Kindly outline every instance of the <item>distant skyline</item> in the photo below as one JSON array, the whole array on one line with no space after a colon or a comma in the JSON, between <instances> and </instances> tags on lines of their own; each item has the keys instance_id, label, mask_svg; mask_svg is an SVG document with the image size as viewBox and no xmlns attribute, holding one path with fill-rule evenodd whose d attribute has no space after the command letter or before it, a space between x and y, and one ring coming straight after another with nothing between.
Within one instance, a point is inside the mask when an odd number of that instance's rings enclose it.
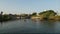
<instances>
[{"instance_id":1,"label":"distant skyline","mask_svg":"<svg viewBox=\"0 0 60 34\"><path fill-rule=\"evenodd\" d=\"M7 14L11 13L12 14L20 14L25 13L30 14L34 12L38 12L37 13L44 11L42 10L51 10L51 9L55 11L55 12L59 11L57 12L60 13L60 6L59 8L60 4L60 0L0 0L0 13L2 11Z\"/></svg>"}]
</instances>

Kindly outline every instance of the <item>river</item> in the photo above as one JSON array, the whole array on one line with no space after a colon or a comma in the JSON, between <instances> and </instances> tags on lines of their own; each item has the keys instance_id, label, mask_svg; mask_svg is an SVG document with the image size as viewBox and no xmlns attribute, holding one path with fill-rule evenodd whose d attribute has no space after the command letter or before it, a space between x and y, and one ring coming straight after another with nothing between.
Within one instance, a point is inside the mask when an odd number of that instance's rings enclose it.
<instances>
[{"instance_id":1,"label":"river","mask_svg":"<svg viewBox=\"0 0 60 34\"><path fill-rule=\"evenodd\" d=\"M58 21L42 21L36 20L36 21L29 19L23 19L21 20L9 21L0 23L0 33L60 33L60 22Z\"/></svg>"}]
</instances>

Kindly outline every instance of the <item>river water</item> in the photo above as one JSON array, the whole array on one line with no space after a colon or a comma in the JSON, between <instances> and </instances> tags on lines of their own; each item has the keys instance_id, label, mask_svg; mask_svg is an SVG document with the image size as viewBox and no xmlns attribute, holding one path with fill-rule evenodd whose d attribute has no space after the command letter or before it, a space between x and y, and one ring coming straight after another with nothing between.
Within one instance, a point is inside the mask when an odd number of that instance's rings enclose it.
<instances>
[{"instance_id":1,"label":"river water","mask_svg":"<svg viewBox=\"0 0 60 34\"><path fill-rule=\"evenodd\" d=\"M0 33L60 33L60 22L58 21L45 21L35 20L27 19L23 19L21 20L9 21L0 23Z\"/></svg>"}]
</instances>

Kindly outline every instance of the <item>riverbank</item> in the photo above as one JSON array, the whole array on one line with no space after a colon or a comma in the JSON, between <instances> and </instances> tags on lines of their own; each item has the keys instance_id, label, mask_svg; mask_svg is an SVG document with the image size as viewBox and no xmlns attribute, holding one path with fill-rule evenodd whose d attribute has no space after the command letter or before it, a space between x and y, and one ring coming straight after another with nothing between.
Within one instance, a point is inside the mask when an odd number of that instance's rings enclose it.
<instances>
[{"instance_id":1,"label":"riverbank","mask_svg":"<svg viewBox=\"0 0 60 34\"><path fill-rule=\"evenodd\" d=\"M47 20L51 20L60 21L60 16L51 16L48 18L44 18L44 16L40 16L42 15L38 16L31 16L29 19L36 20L37 19L41 21ZM21 19L16 19L18 18L13 19L11 18L7 18L3 17L5 18L0 18L0 22L11 21L17 20L21 20L22 18ZM27 19L29 18L23 18L23 19Z\"/></svg>"},{"instance_id":2,"label":"riverbank","mask_svg":"<svg viewBox=\"0 0 60 34\"><path fill-rule=\"evenodd\" d=\"M51 20L60 21L60 16L51 16L48 18L44 18L44 16L32 16L31 19L33 20L37 19L42 20Z\"/></svg>"},{"instance_id":3,"label":"riverbank","mask_svg":"<svg viewBox=\"0 0 60 34\"><path fill-rule=\"evenodd\" d=\"M32 20L38 19L43 21L44 20L53 20L60 21L60 17L55 11L51 10L48 10L41 12L37 14L36 12L35 12L31 14L19 14L21 15L13 14L4 14L3 16L3 12L1 12L0 17L0 22L5 21L15 20L22 19L34 19Z\"/></svg>"}]
</instances>

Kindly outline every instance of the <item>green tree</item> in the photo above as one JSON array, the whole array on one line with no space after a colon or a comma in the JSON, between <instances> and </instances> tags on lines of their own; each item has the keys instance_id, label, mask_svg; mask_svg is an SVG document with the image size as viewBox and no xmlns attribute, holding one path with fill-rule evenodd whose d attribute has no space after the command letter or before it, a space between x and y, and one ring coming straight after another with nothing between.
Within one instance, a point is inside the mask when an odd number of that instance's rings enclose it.
<instances>
[{"instance_id":1,"label":"green tree","mask_svg":"<svg viewBox=\"0 0 60 34\"><path fill-rule=\"evenodd\" d=\"M33 14L32 12L32 16L36 16L37 14L35 11Z\"/></svg>"},{"instance_id":2,"label":"green tree","mask_svg":"<svg viewBox=\"0 0 60 34\"><path fill-rule=\"evenodd\" d=\"M39 13L39 15L43 15L45 19L46 17L47 19L51 16L55 16L57 13L52 10L49 10Z\"/></svg>"}]
</instances>

